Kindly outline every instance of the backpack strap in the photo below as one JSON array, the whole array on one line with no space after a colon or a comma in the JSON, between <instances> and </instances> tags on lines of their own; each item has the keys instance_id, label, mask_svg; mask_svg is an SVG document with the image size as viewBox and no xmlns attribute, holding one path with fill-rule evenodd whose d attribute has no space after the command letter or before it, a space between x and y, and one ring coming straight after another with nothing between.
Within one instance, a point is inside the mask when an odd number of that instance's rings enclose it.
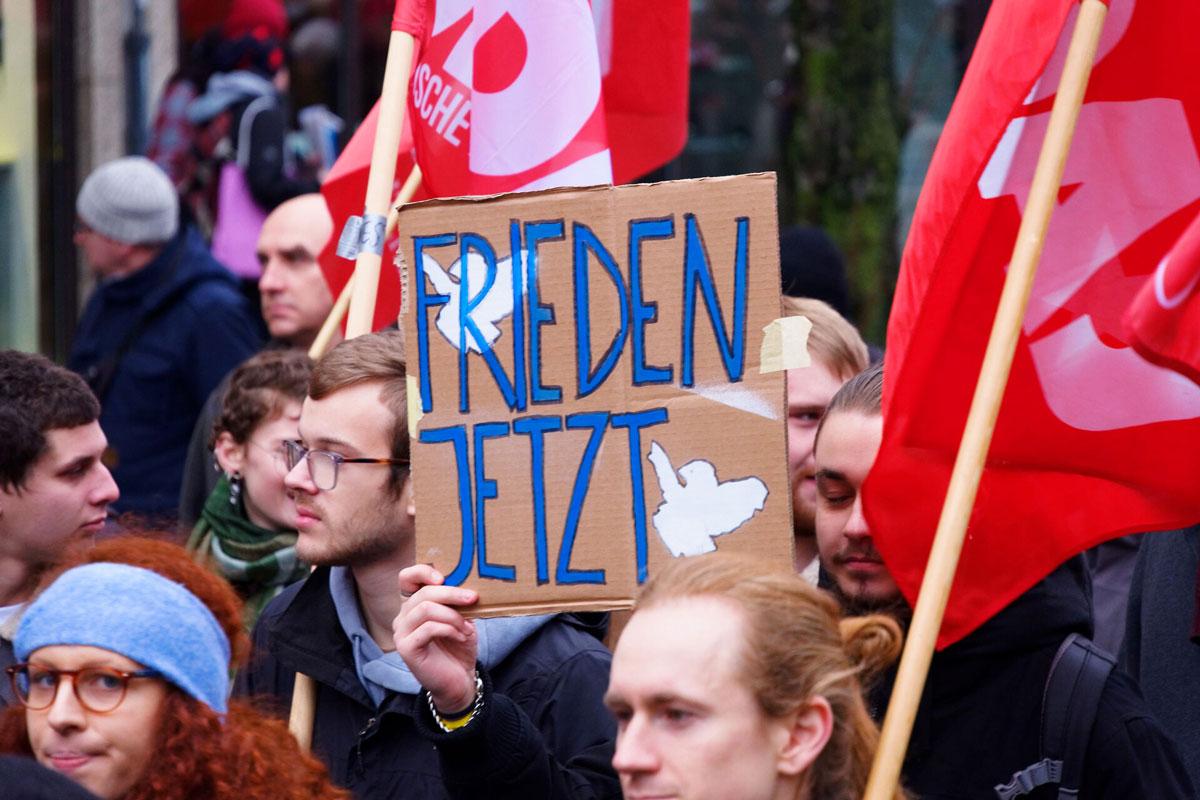
<instances>
[{"instance_id":1,"label":"backpack strap","mask_svg":"<svg viewBox=\"0 0 1200 800\"><path fill-rule=\"evenodd\" d=\"M1058 800L1072 800L1078 797L1082 782L1084 761L1101 695L1115 663L1115 658L1081 635L1072 633L1064 641L1053 659L1044 690L1042 705L1040 761L1015 773L1011 782L993 787L1000 800L1008 800L1028 794L1040 785L1053 784L1059 785Z\"/></svg>"},{"instance_id":2,"label":"backpack strap","mask_svg":"<svg viewBox=\"0 0 1200 800\"><path fill-rule=\"evenodd\" d=\"M261 112L270 108L274 103L274 99L269 95L262 95L251 101L244 109L240 120L235 155L237 165L245 175L249 165L250 151L250 136L254 120Z\"/></svg>"},{"instance_id":3,"label":"backpack strap","mask_svg":"<svg viewBox=\"0 0 1200 800\"><path fill-rule=\"evenodd\" d=\"M1116 658L1088 639L1078 634L1072 634L1062 645L1052 665L1043 702L1042 736L1042 755L1063 760L1059 792L1060 800L1078 797L1083 777L1086 754L1103 690L1116 663Z\"/></svg>"}]
</instances>

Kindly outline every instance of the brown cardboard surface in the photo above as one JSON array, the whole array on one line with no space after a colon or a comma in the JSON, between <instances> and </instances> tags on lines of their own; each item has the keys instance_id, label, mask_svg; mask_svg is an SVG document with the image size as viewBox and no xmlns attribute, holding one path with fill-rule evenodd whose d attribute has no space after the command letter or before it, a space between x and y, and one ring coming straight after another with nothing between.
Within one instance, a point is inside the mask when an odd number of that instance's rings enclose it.
<instances>
[{"instance_id":1,"label":"brown cardboard surface","mask_svg":"<svg viewBox=\"0 0 1200 800\"><path fill-rule=\"evenodd\" d=\"M407 310L401 321L407 340L417 524L417 561L431 562L453 582L479 590L481 615L623 608L630 606L641 581L670 559L719 549L752 553L779 563L792 563L791 504L786 460L784 372L761 372L762 333L779 314L778 240L773 173L628 186L566 189L484 198L438 200L406 206L400 213L401 255L408 267ZM608 352L616 353L605 377L588 386ZM705 297L706 280L718 313L714 324ZM743 263L742 303L737 302L738 259ZM636 451L631 453L631 427L639 426ZM540 439L541 481L533 466ZM606 250L615 279L596 252ZM467 310L459 303L466 274ZM459 264L465 246L468 269Z\"/></svg>"}]
</instances>

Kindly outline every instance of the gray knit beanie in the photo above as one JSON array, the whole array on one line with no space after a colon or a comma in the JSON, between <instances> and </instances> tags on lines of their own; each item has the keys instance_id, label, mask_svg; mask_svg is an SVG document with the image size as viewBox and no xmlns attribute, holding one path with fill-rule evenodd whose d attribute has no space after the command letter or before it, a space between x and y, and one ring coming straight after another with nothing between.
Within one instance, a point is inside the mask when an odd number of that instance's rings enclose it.
<instances>
[{"instance_id":1,"label":"gray knit beanie","mask_svg":"<svg viewBox=\"0 0 1200 800\"><path fill-rule=\"evenodd\" d=\"M77 199L76 209L79 217L89 228L106 237L127 244L159 244L170 240L178 230L179 204L174 187L164 172L149 159L139 156L129 156L110 161L93 171L84 182Z\"/></svg>"}]
</instances>

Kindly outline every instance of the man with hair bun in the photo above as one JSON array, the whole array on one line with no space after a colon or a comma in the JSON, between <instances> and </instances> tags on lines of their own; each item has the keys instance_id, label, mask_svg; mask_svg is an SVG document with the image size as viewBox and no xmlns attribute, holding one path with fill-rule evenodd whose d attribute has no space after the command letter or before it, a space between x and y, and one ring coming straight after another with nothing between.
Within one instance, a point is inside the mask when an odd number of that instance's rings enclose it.
<instances>
[{"instance_id":1,"label":"man with hair bun","mask_svg":"<svg viewBox=\"0 0 1200 800\"><path fill-rule=\"evenodd\" d=\"M1051 680L1052 664L1071 664L1076 658L1096 666L1109 657L1085 639L1092 634L1090 598L1082 558L1072 558L968 636L934 654L903 766L904 783L918 798L993 799L1076 797L1098 800L1137 798L1181 800L1195 796L1175 746L1150 714L1136 684L1122 670L1064 672L1067 691L1059 691L1060 682ZM878 365L850 379L832 399L816 433L815 452L817 489L816 534L821 557L822 580L849 614L884 610L906 624L911 612L873 542L871 530L862 512L862 488L882 443L883 367ZM872 693L872 713L883 716L892 688L888 679ZM1066 742L1061 751L1043 749L1046 742ZM1071 720L1062 726L1043 727L1043 720ZM1086 685L1096 697L1072 703L1072 698L1087 696Z\"/></svg>"},{"instance_id":2,"label":"man with hair bun","mask_svg":"<svg viewBox=\"0 0 1200 800\"><path fill-rule=\"evenodd\" d=\"M879 733L864 704L862 682L896 659L902 643L898 624L884 615L842 620L834 601L799 577L748 558L719 553L674 561L647 582L616 648L606 702L619 724L614 762L626 799L670 797L685 800L859 800L865 787ZM894 800L907 796L897 789Z\"/></svg>"}]
</instances>

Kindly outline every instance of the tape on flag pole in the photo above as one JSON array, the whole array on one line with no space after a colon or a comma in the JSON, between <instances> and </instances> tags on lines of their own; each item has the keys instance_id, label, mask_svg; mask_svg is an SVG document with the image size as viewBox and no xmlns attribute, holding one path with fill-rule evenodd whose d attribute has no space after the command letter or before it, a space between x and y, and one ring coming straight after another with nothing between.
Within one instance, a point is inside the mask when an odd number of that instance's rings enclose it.
<instances>
[{"instance_id":1,"label":"tape on flag pole","mask_svg":"<svg viewBox=\"0 0 1200 800\"><path fill-rule=\"evenodd\" d=\"M361 216L352 216L348 218L340 236L336 250L337 255L348 260L356 260L360 252L367 252L382 256L386 237L387 218L377 214L365 213Z\"/></svg>"}]
</instances>

